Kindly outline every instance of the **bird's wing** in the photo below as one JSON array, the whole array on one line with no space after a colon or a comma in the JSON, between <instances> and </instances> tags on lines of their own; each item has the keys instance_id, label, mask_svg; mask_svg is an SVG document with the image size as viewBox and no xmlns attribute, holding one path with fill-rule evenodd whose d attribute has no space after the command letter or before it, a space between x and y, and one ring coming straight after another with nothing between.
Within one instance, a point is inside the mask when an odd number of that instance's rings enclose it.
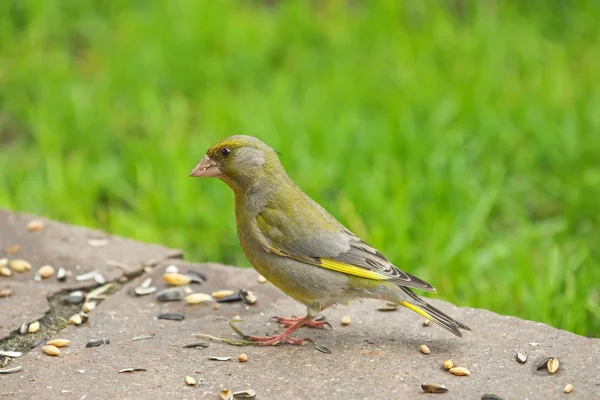
<instances>
[{"instance_id":1,"label":"bird's wing","mask_svg":"<svg viewBox=\"0 0 600 400\"><path fill-rule=\"evenodd\" d=\"M399 285L434 292L436 291L430 284L397 268L377 250L363 241L334 220L337 226L326 223L326 229L319 229L314 225L302 223L298 220L294 223L282 213L268 208L257 217L257 225L263 237L263 245L267 251L277 255L292 258L319 267L329 269L334 271L368 279L393 282ZM309 217L302 221L310 221Z\"/></svg>"}]
</instances>

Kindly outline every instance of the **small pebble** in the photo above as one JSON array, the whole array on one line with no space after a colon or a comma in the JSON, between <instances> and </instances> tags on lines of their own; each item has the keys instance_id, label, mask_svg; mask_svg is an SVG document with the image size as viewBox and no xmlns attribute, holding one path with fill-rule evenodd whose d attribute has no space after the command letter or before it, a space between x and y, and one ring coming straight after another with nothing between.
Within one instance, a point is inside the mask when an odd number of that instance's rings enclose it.
<instances>
[{"instance_id":1,"label":"small pebble","mask_svg":"<svg viewBox=\"0 0 600 400\"><path fill-rule=\"evenodd\" d=\"M444 369L449 370L454 367L452 360L446 360L443 364Z\"/></svg>"},{"instance_id":2,"label":"small pebble","mask_svg":"<svg viewBox=\"0 0 600 400\"><path fill-rule=\"evenodd\" d=\"M44 226L44 224L42 220L36 219L31 221L30 221L27 226L28 231L33 232L37 232L42 230Z\"/></svg>"},{"instance_id":3,"label":"small pebble","mask_svg":"<svg viewBox=\"0 0 600 400\"><path fill-rule=\"evenodd\" d=\"M186 376L185 379L185 383L189 386L194 386L196 384L196 380L192 377L190 376Z\"/></svg>"},{"instance_id":4,"label":"small pebble","mask_svg":"<svg viewBox=\"0 0 600 400\"><path fill-rule=\"evenodd\" d=\"M67 272L63 267L59 268L57 273L56 276L57 280L60 281L65 281L67 276Z\"/></svg>"},{"instance_id":5,"label":"small pebble","mask_svg":"<svg viewBox=\"0 0 600 400\"><path fill-rule=\"evenodd\" d=\"M351 324L351 318L348 316L343 316L341 319L341 323L343 326L347 326Z\"/></svg>"},{"instance_id":6,"label":"small pebble","mask_svg":"<svg viewBox=\"0 0 600 400\"><path fill-rule=\"evenodd\" d=\"M564 393L570 393L574 390L574 386L571 384L567 384L564 388Z\"/></svg>"},{"instance_id":7,"label":"small pebble","mask_svg":"<svg viewBox=\"0 0 600 400\"><path fill-rule=\"evenodd\" d=\"M28 328L28 332L31 333L35 333L39 331L40 329L40 322L38 321L34 321L36 322L31 323Z\"/></svg>"},{"instance_id":8,"label":"small pebble","mask_svg":"<svg viewBox=\"0 0 600 400\"><path fill-rule=\"evenodd\" d=\"M420 346L419 349L422 353L428 355L426 354L430 354L430 350L428 346L424 344Z\"/></svg>"},{"instance_id":9,"label":"small pebble","mask_svg":"<svg viewBox=\"0 0 600 400\"><path fill-rule=\"evenodd\" d=\"M52 345L46 345L42 347L42 350L48 355L52 356L56 356L60 355L60 350L56 347Z\"/></svg>"},{"instance_id":10,"label":"small pebble","mask_svg":"<svg viewBox=\"0 0 600 400\"><path fill-rule=\"evenodd\" d=\"M243 363L248 361L248 357L247 354L243 353L238 356L238 361Z\"/></svg>"},{"instance_id":11,"label":"small pebble","mask_svg":"<svg viewBox=\"0 0 600 400\"><path fill-rule=\"evenodd\" d=\"M264 276L260 275L259 275L257 279L258 283L266 283L267 281L267 280Z\"/></svg>"}]
</instances>

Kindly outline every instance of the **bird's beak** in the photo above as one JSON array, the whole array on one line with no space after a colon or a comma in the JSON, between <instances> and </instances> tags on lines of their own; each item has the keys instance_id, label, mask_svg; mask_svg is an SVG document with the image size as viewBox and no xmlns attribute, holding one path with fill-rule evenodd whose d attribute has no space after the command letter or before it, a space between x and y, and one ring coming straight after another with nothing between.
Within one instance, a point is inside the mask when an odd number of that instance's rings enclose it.
<instances>
[{"instance_id":1,"label":"bird's beak","mask_svg":"<svg viewBox=\"0 0 600 400\"><path fill-rule=\"evenodd\" d=\"M216 177L222 174L217 165L215 161L211 160L207 154L194 169L190 172L190 177Z\"/></svg>"}]
</instances>

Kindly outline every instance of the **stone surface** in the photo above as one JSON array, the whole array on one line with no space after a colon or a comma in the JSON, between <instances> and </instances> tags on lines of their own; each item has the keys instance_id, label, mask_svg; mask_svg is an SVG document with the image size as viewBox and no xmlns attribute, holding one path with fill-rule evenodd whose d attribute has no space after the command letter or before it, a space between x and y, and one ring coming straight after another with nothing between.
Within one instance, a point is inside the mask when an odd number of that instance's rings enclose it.
<instances>
[{"instance_id":1,"label":"stone surface","mask_svg":"<svg viewBox=\"0 0 600 400\"><path fill-rule=\"evenodd\" d=\"M168 258L180 257L182 252L151 244L147 244L107 234L103 232L51 221L31 215L11 213L0 209L0 258L24 259L32 264L32 270L24 273L14 273L10 278L0 277L0 289L9 288L14 292L11 297L0 299L0 340L19 327L22 323L35 321L42 317L48 310L47 298L60 291L91 287L96 285L94 280L76 281L75 276L94 270L100 272L107 281L115 280L126 274L141 273L144 266L153 265ZM42 265L52 265L56 272L61 266L74 274L64 282L57 281L56 276L36 282L33 276ZM35 232L28 231L27 226L31 220L42 220L44 224L42 230ZM91 240L106 239L106 246L93 246L87 242ZM21 249L13 254L7 255L4 250L17 244Z\"/></svg>"},{"instance_id":2,"label":"stone surface","mask_svg":"<svg viewBox=\"0 0 600 400\"><path fill-rule=\"evenodd\" d=\"M165 287L161 276L167 264L176 264L183 270L191 268L204 272L209 279L205 284L189 286L195 291L209 293L214 290L243 288L251 290L260 298L256 305L246 307L243 303L221 304L217 310L209 304L191 306L182 302L158 303L153 295L138 297L130 292L146 277L137 278L92 311L88 322L80 327L68 326L58 336L72 340L72 347L64 348L60 357L48 357L38 348L11 362L10 366L23 365L23 371L10 375L0 375L0 398L77 399L193 399L198 398L217 399L221 388L256 390L258 399L411 399L415 398L478 399L485 393L492 393L507 399L592 399L600 392L600 340L583 337L542 324L499 315L483 310L456 307L433 299L434 304L472 327L473 331L460 340L434 325L423 327L421 318L408 310L381 312L376 310L380 302L368 301L324 311L334 330L301 329L296 336L309 338L331 350L332 354L319 353L310 343L301 347L286 345L266 348L254 347L237 347L211 341L206 349L183 349L184 344L205 340L194 337L197 332L236 339L227 322L239 316L243 321L236 324L245 333L259 335L277 333L281 328L267 320L273 315L303 315L305 309L268 283L258 284L256 271L211 264L191 264L178 260L159 263L153 273L153 283L161 289ZM559 357L561 369L554 376L534 368L545 356ZM470 370L472 375L464 377L453 376L441 367L447 358ZM443 384L450 390L444 394L423 394L419 386L424 382ZM184 313L186 319L180 322L155 319L162 312ZM97 348L84 348L90 338L108 338L111 344ZM523 365L514 361L517 348L528 354L530 360ZM120 369L140 366L148 371L119 374ZM188 374L201 383L196 387L187 386L184 380ZM130 339L141 334L155 334L151 340L135 341ZM231 356L231 361L210 361L208 356ZM568 382L574 385L575 391L568 395L561 392ZM432 354L424 355L419 351L420 344L428 344ZM343 315L351 316L352 324L343 327L340 322ZM237 355L247 353L249 360L245 363L237 362ZM5 309L0 298L0 313ZM52 249L48 249L47 257L52 257Z\"/></svg>"}]
</instances>

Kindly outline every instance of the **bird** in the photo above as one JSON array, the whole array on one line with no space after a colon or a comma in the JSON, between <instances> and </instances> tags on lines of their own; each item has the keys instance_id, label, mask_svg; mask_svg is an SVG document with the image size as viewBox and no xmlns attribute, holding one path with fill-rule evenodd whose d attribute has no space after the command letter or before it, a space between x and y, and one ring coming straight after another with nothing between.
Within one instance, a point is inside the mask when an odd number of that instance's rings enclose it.
<instances>
[{"instance_id":1,"label":"bird","mask_svg":"<svg viewBox=\"0 0 600 400\"><path fill-rule=\"evenodd\" d=\"M409 309L459 337L463 337L461 330L471 331L469 327L431 305L414 293L412 289L435 292L435 287L395 266L379 251L354 234L303 191L289 176L280 161L277 152L256 137L235 134L212 145L190 174L191 177L211 177L220 179L230 187L234 194L237 232L241 248L254 269L289 297L306 306L306 317L275 317L275 321L286 327L280 334L262 337L250 336L245 337L259 346L270 346L285 343L302 346L306 339L295 338L291 335L302 326L323 328L329 324L318 317L319 313L332 306L366 298L383 300Z\"/></svg>"}]
</instances>

